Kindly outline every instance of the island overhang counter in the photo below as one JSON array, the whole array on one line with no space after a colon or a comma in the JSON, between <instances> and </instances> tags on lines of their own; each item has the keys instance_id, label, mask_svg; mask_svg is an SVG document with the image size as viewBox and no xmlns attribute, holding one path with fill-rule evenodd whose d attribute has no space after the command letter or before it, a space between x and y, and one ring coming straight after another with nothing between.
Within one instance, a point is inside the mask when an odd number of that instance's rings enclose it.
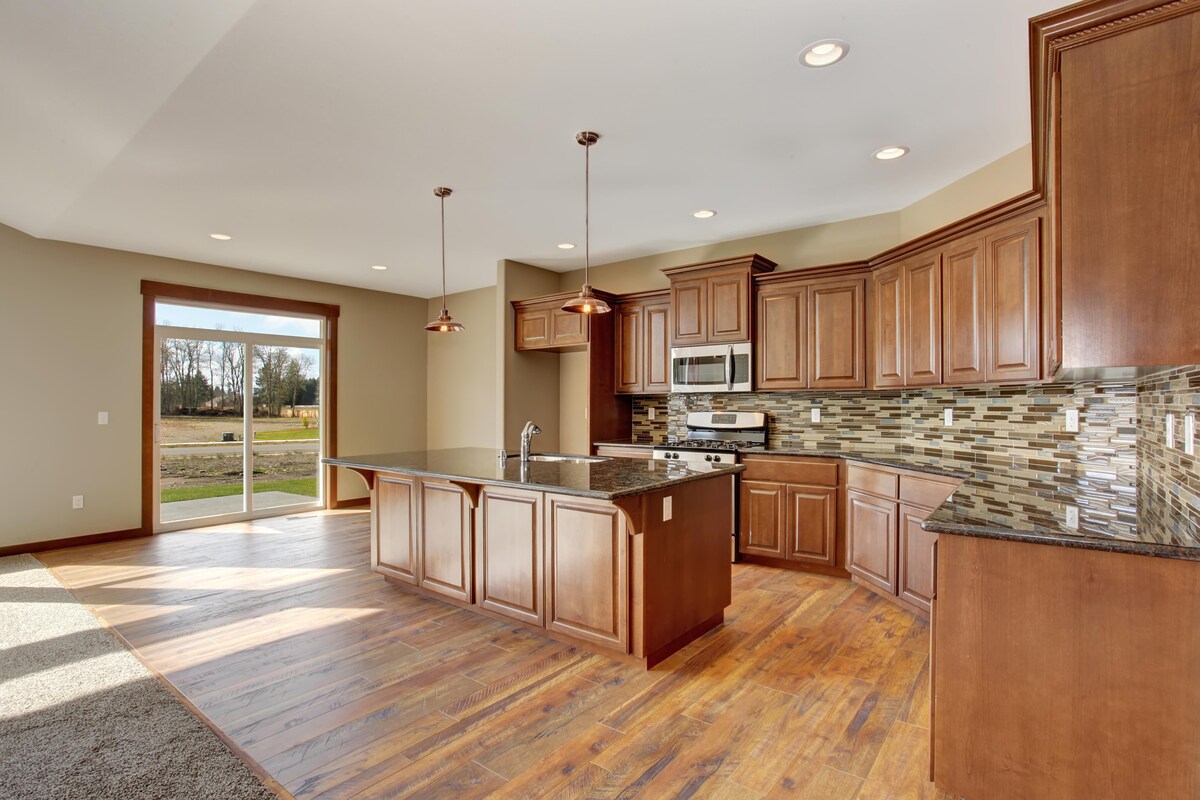
<instances>
[{"instance_id":1,"label":"island overhang counter","mask_svg":"<svg viewBox=\"0 0 1200 800\"><path fill-rule=\"evenodd\" d=\"M371 500L371 567L391 582L483 614L534 628L554 638L651 667L722 622L731 594L731 542L735 527L736 466L701 471L665 462L615 458L573 462L525 462L482 447L324 458L324 463L353 470L366 480Z\"/></svg>"}]
</instances>

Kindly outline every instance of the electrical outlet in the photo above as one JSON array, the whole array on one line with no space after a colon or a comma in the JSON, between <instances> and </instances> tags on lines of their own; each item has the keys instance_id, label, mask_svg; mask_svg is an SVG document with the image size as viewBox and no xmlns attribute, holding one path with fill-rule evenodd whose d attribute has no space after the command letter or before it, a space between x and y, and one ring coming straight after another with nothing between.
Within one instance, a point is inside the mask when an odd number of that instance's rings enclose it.
<instances>
[{"instance_id":1,"label":"electrical outlet","mask_svg":"<svg viewBox=\"0 0 1200 800\"><path fill-rule=\"evenodd\" d=\"M1175 446L1175 417L1173 413L1167 413L1165 416L1165 431L1166 447L1172 450Z\"/></svg>"},{"instance_id":2,"label":"electrical outlet","mask_svg":"<svg viewBox=\"0 0 1200 800\"><path fill-rule=\"evenodd\" d=\"M953 409L949 408L945 408L943 413L944 421L944 426L953 426L954 422L954 414Z\"/></svg>"},{"instance_id":3,"label":"electrical outlet","mask_svg":"<svg viewBox=\"0 0 1200 800\"><path fill-rule=\"evenodd\" d=\"M670 521L672 518L672 496L667 496L663 498L663 522Z\"/></svg>"},{"instance_id":4,"label":"electrical outlet","mask_svg":"<svg viewBox=\"0 0 1200 800\"><path fill-rule=\"evenodd\" d=\"M1069 432L1079 433L1080 420L1079 409L1067 409L1065 412L1065 430Z\"/></svg>"},{"instance_id":5,"label":"electrical outlet","mask_svg":"<svg viewBox=\"0 0 1200 800\"><path fill-rule=\"evenodd\" d=\"M1183 448L1186 455L1195 456L1195 414L1187 414L1184 420L1184 437Z\"/></svg>"},{"instance_id":6,"label":"electrical outlet","mask_svg":"<svg viewBox=\"0 0 1200 800\"><path fill-rule=\"evenodd\" d=\"M77 510L84 508L84 495L77 495L72 497L72 508Z\"/></svg>"},{"instance_id":7,"label":"electrical outlet","mask_svg":"<svg viewBox=\"0 0 1200 800\"><path fill-rule=\"evenodd\" d=\"M1065 510L1065 525L1068 530L1077 530L1079 526L1079 509L1075 506L1067 506Z\"/></svg>"},{"instance_id":8,"label":"electrical outlet","mask_svg":"<svg viewBox=\"0 0 1200 800\"><path fill-rule=\"evenodd\" d=\"M98 425L107 425L109 422L109 416L108 412L104 411L100 411L98 414Z\"/></svg>"},{"instance_id":9,"label":"electrical outlet","mask_svg":"<svg viewBox=\"0 0 1200 800\"><path fill-rule=\"evenodd\" d=\"M651 421L655 420L656 414L656 409L653 407L648 407L648 419Z\"/></svg>"},{"instance_id":10,"label":"electrical outlet","mask_svg":"<svg viewBox=\"0 0 1200 800\"><path fill-rule=\"evenodd\" d=\"M812 423L816 424L821 422L821 407L812 407L810 417Z\"/></svg>"}]
</instances>

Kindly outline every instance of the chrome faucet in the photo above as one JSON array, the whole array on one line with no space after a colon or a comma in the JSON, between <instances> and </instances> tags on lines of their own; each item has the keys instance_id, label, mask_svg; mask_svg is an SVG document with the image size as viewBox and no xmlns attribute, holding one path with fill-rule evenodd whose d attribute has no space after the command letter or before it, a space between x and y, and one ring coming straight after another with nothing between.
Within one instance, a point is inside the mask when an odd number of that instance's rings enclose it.
<instances>
[{"instance_id":1,"label":"chrome faucet","mask_svg":"<svg viewBox=\"0 0 1200 800\"><path fill-rule=\"evenodd\" d=\"M525 425L521 434L521 462L524 463L530 461L530 449L532 436L542 432L540 428L532 421L528 421Z\"/></svg>"}]
</instances>

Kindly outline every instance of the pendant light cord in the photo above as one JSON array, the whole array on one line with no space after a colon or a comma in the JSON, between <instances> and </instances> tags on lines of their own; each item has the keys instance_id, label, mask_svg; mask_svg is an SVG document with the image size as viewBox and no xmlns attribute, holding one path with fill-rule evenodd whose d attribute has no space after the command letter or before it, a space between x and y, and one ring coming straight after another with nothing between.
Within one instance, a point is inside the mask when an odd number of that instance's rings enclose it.
<instances>
[{"instance_id":1,"label":"pendant light cord","mask_svg":"<svg viewBox=\"0 0 1200 800\"><path fill-rule=\"evenodd\" d=\"M444 208L445 200L445 195L441 193L440 198L441 220L441 254L443 301L442 306L443 310L446 309L446 272L445 249L445 212Z\"/></svg>"},{"instance_id":2,"label":"pendant light cord","mask_svg":"<svg viewBox=\"0 0 1200 800\"><path fill-rule=\"evenodd\" d=\"M585 285L590 285L589 277L590 267L590 147L590 143L585 143L585 281Z\"/></svg>"}]
</instances>

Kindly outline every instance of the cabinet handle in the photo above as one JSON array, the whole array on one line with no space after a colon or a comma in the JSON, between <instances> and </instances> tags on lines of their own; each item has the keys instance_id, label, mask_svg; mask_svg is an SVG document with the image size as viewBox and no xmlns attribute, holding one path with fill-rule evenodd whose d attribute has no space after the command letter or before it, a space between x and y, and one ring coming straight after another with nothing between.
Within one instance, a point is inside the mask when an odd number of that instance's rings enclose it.
<instances>
[{"instance_id":1,"label":"cabinet handle","mask_svg":"<svg viewBox=\"0 0 1200 800\"><path fill-rule=\"evenodd\" d=\"M726 379L727 389L732 392L734 380L734 349L732 345L729 345L727 350L726 369Z\"/></svg>"}]
</instances>

